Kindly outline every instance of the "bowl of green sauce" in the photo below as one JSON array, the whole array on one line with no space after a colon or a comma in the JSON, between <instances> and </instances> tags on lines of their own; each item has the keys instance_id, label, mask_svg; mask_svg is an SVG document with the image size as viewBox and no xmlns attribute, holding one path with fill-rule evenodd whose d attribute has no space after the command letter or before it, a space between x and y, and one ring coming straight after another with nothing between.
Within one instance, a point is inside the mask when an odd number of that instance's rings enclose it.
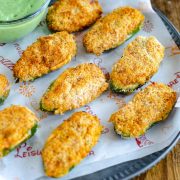
<instances>
[{"instance_id":1,"label":"bowl of green sauce","mask_svg":"<svg viewBox=\"0 0 180 180\"><path fill-rule=\"evenodd\" d=\"M37 26L40 22L44 15L47 9L50 0L0 0L0 43L1 43L13 42L23 37L33 31Z\"/></svg>"}]
</instances>

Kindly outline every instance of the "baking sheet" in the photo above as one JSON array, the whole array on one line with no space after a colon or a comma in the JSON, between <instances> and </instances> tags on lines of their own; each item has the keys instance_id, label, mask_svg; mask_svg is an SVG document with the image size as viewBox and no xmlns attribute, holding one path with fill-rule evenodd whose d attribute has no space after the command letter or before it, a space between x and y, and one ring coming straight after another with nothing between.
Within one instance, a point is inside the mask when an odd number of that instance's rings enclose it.
<instances>
[{"instance_id":1,"label":"baking sheet","mask_svg":"<svg viewBox=\"0 0 180 180\"><path fill-rule=\"evenodd\" d=\"M75 66L82 63L89 62L95 63L102 68L107 75L111 70L112 65L121 57L123 50L133 39L139 35L148 36L153 35L166 47L164 59L157 74L150 81L164 82L179 92L180 68L180 58L179 51L158 15L153 11L149 0L118 0L100 0L104 14L105 14L120 6L128 5L140 9L144 14L146 18L143 28L137 35L119 47L98 57L92 54L87 54L82 44L82 38L85 31L76 33L76 38L78 45L78 54L70 63L59 70L51 73L30 83L23 83L15 84L12 74L12 69L13 65L21 55L24 49L42 35L50 34L44 19L40 24L33 32L24 38L14 43L4 44L0 44L0 72L7 75L12 85L10 95L3 106L0 109L4 109L12 104L18 104L26 106L36 113L41 120L39 129L33 137L10 154L4 158L0 160L0 179L17 180L23 180L45 179L43 169L41 158L41 150L46 139L54 128L58 126L62 121L70 116L76 111L82 110L97 115L101 120L101 122L105 127L99 142L92 150L88 156L75 168L66 176L60 179L67 179L83 175L126 161L142 157L157 151L169 145L172 140L180 129L180 110L175 108L166 121L158 124L152 128L142 137L135 139L124 140L114 133L112 124L108 122L110 115L121 107L131 99L134 94L126 96L118 95L108 91L96 100L89 104L79 109L68 112L63 115L52 115L39 111L39 100L51 82L59 76L63 71L69 67Z\"/></svg>"}]
</instances>

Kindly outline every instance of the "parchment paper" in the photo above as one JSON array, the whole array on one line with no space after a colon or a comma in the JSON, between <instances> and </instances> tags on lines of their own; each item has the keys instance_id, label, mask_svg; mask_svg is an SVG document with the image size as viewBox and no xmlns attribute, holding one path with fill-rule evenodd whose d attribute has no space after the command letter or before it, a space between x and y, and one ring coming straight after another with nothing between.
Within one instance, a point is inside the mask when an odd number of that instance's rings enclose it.
<instances>
[{"instance_id":1,"label":"parchment paper","mask_svg":"<svg viewBox=\"0 0 180 180\"><path fill-rule=\"evenodd\" d=\"M0 72L7 76L12 85L10 94L4 105L0 107L1 110L13 104L17 104L26 106L36 113L41 120L39 124L39 128L35 136L22 145L7 156L0 160L0 180L23 180L46 179L44 174L40 152L44 144L45 140L55 128L76 111L83 110L97 115L101 120L101 122L105 127L99 142L92 150L88 156L75 168L66 176L60 179L68 179L94 172L101 169L126 161L139 158L160 150L169 145L172 140L177 134L180 129L180 110L176 107L166 121L158 124L152 128L143 136L139 138L126 140L122 139L114 132L112 124L108 122L110 115L121 107L131 99L134 94L126 96L118 95L108 91L96 100L89 104L79 109L68 112L63 115L50 115L39 110L39 100L46 90L50 83L58 77L63 71L69 67L75 66L82 63L89 62L95 63L100 66L107 75L111 70L112 65L121 57L123 50L133 39L139 35L148 36L153 35L166 47L164 59L160 66L158 73L154 75L151 81L163 82L167 84L178 92L180 77L180 51L176 46L161 20L152 9L149 0L100 0L104 13L105 14L118 7L128 5L140 9L144 14L146 18L143 28L136 36L129 40L121 46L113 50L98 57L92 54L87 54L82 44L82 38L85 30L75 34L78 45L78 54L71 62L60 69L34 81L29 83L21 83L15 84L12 74L12 69L13 65L19 58L26 47L35 41L40 35L46 35L50 33L44 19L40 24L32 33L20 40L14 43L4 44L0 44Z\"/></svg>"}]
</instances>

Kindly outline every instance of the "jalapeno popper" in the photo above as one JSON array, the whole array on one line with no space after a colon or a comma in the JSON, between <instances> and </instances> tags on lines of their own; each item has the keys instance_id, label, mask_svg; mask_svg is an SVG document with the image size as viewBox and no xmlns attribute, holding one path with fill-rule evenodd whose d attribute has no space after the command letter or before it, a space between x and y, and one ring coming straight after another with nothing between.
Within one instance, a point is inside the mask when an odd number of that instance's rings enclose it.
<instances>
[{"instance_id":1,"label":"jalapeno popper","mask_svg":"<svg viewBox=\"0 0 180 180\"><path fill-rule=\"evenodd\" d=\"M87 64L82 64L72 68L70 68L65 71L51 84L46 92L43 96L40 103L41 110L55 112L55 114L62 114L66 111L81 107L82 106L92 101L102 94L108 87L105 76L100 68L94 64L86 63Z\"/></svg>"},{"instance_id":2,"label":"jalapeno popper","mask_svg":"<svg viewBox=\"0 0 180 180\"><path fill-rule=\"evenodd\" d=\"M28 109L24 107L14 105L12 106L0 111L0 158L1 158L11 152L15 148L23 142L33 136L36 131L38 120L34 113L33 113Z\"/></svg>"},{"instance_id":3,"label":"jalapeno popper","mask_svg":"<svg viewBox=\"0 0 180 180\"><path fill-rule=\"evenodd\" d=\"M99 55L105 51L116 47L120 45L125 41L127 40L140 30L144 20L144 16L141 12L136 9L129 7L120 7L122 8L115 9L115 10L104 17L98 20L92 27L85 35L83 39L84 46L85 46L88 52L93 53L97 55Z\"/></svg>"},{"instance_id":4,"label":"jalapeno popper","mask_svg":"<svg viewBox=\"0 0 180 180\"><path fill-rule=\"evenodd\" d=\"M9 95L10 87L8 80L5 75L0 74L0 105L2 105L8 96Z\"/></svg>"},{"instance_id":5,"label":"jalapeno popper","mask_svg":"<svg viewBox=\"0 0 180 180\"><path fill-rule=\"evenodd\" d=\"M45 172L47 176L54 177L61 177L68 173L68 172L78 164L79 164L81 160L87 156L91 149L95 146L99 139L102 131L102 127L98 118L97 117L85 112L76 112L68 119L64 121L61 125L56 128L48 138L46 142L42 151L42 156L44 167Z\"/></svg>"},{"instance_id":6,"label":"jalapeno popper","mask_svg":"<svg viewBox=\"0 0 180 180\"><path fill-rule=\"evenodd\" d=\"M164 55L164 48L158 41L155 37L146 37L138 36L135 40L130 43L125 49L122 58L116 63L115 63L112 69L112 73L110 75L110 86L113 91L119 93L123 93L125 94L132 93L134 90L143 85L158 71L160 64L163 59Z\"/></svg>"},{"instance_id":7,"label":"jalapeno popper","mask_svg":"<svg viewBox=\"0 0 180 180\"><path fill-rule=\"evenodd\" d=\"M63 31L64 32L59 32L51 35L45 36L40 37L37 41L30 46L23 52L22 57L18 60L13 69L14 74L15 78L19 79L21 81L31 81L48 73L57 69L70 62L72 58L76 55L76 43L73 35Z\"/></svg>"},{"instance_id":8,"label":"jalapeno popper","mask_svg":"<svg viewBox=\"0 0 180 180\"><path fill-rule=\"evenodd\" d=\"M99 18L100 18L102 11L102 9L100 5L97 0L58 0L50 7L47 16L47 22L49 29L56 31L62 31L64 30L69 32L73 32L81 30L89 26L95 22Z\"/></svg>"},{"instance_id":9,"label":"jalapeno popper","mask_svg":"<svg viewBox=\"0 0 180 180\"><path fill-rule=\"evenodd\" d=\"M138 137L144 134L151 126L160 121L162 121L166 119L173 108L176 102L176 92L172 89L166 85L161 83L153 83L135 95L133 99L126 105L117 112L112 115L110 119L110 120L114 125L115 131L123 137Z\"/></svg>"}]
</instances>

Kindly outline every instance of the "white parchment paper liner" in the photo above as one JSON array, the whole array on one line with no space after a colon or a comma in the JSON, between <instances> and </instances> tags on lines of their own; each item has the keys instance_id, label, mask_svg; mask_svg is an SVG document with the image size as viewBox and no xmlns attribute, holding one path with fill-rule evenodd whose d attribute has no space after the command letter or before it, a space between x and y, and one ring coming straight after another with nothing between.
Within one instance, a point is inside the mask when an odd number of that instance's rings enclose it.
<instances>
[{"instance_id":1,"label":"white parchment paper liner","mask_svg":"<svg viewBox=\"0 0 180 180\"><path fill-rule=\"evenodd\" d=\"M173 88L178 91L180 76L180 58L179 51L158 15L153 11L149 0L118 0L99 0L102 6L105 14L118 7L128 5L140 9L146 17L145 23L143 28L137 35L121 46L113 50L98 57L92 54L87 54L82 44L82 37L85 31L76 33L76 37L78 45L78 54L70 63L57 71L36 80L30 83L23 83L15 84L12 74L12 66L19 58L23 50L40 36L45 35L50 33L46 26L45 20L30 34L24 38L14 43L4 44L0 44L0 72L7 75L12 85L10 95L3 106L0 109L4 109L12 104L17 104L24 105L28 107L37 114L37 116L41 119L40 126L35 136L20 147L4 158L0 160L0 180L33 180L44 176L43 168L40 153L46 139L54 128L58 126L63 120L68 118L73 113L80 110L87 111L98 116L103 124L106 128L100 139L99 143L95 146L89 156L84 160L66 176L60 179L67 179L91 173L104 168L126 161L139 158L160 150L169 145L180 129L180 110L175 108L166 121L156 125L147 132L145 136L137 139L124 140L114 133L112 124L108 122L109 116L120 108L123 104L128 102L132 98L134 94L127 96L116 95L109 92L104 93L101 97L89 104L79 109L68 112L61 116L57 115L50 115L39 110L39 100L51 82L55 79L66 69L81 63L90 62L98 64L103 70L106 73L110 72L113 64L121 57L123 50L133 39L139 35L147 36L154 35L166 48L165 57L157 74L153 76L152 81L164 82Z\"/></svg>"}]
</instances>

